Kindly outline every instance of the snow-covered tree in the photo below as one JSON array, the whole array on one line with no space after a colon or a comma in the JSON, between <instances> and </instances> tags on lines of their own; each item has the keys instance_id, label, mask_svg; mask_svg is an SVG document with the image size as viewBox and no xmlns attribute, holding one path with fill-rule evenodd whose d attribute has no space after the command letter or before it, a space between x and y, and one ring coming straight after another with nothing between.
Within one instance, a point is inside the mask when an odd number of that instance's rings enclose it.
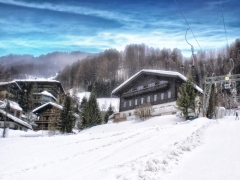
<instances>
[{"instance_id":1,"label":"snow-covered tree","mask_svg":"<svg viewBox=\"0 0 240 180\"><path fill-rule=\"evenodd\" d=\"M211 88L211 92L209 100L209 103L207 111L207 117L211 119L215 116L214 115L216 116L216 112L214 111L216 111L216 107L218 103L218 97L216 92L215 91L216 88L214 84L213 84Z\"/></svg>"},{"instance_id":2,"label":"snow-covered tree","mask_svg":"<svg viewBox=\"0 0 240 180\"><path fill-rule=\"evenodd\" d=\"M84 105L82 112L82 117L81 115L82 121L82 127L84 128L89 127L103 123L102 122L101 113L99 107L98 102L97 104L97 99L96 94L94 88L93 89L89 98L89 99Z\"/></svg>"},{"instance_id":3,"label":"snow-covered tree","mask_svg":"<svg viewBox=\"0 0 240 180\"><path fill-rule=\"evenodd\" d=\"M114 113L112 105L110 103L110 105L104 117L104 122L107 123L109 118L109 116L110 116Z\"/></svg>"},{"instance_id":4,"label":"snow-covered tree","mask_svg":"<svg viewBox=\"0 0 240 180\"><path fill-rule=\"evenodd\" d=\"M61 113L60 120L60 131L63 133L71 133L73 128L74 127L76 118L75 118L72 106L72 102L70 101L72 101L70 96L67 96L65 100L63 109Z\"/></svg>"},{"instance_id":5,"label":"snow-covered tree","mask_svg":"<svg viewBox=\"0 0 240 180\"><path fill-rule=\"evenodd\" d=\"M197 104L196 99L197 95L198 95L196 91L194 86L195 86L193 81L192 78L189 78L186 82L181 85L180 90L180 95L177 100L177 104L178 108L183 114L183 116L187 119L189 119L190 116L196 116L195 109Z\"/></svg>"}]
</instances>

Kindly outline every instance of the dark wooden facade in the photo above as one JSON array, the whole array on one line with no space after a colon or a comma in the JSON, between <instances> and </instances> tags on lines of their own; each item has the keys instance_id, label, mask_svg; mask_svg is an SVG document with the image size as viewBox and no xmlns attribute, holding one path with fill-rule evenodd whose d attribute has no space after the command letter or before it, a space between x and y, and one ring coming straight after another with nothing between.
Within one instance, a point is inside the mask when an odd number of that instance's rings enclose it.
<instances>
[{"instance_id":1,"label":"dark wooden facade","mask_svg":"<svg viewBox=\"0 0 240 180\"><path fill-rule=\"evenodd\" d=\"M179 88L184 81L184 80L175 75L170 75L162 74L147 72L141 72L141 73L129 81L123 86L113 93L113 95L120 97L120 107L119 112L133 110L137 107L142 104L151 103L151 105L157 105L176 101L179 90Z\"/></svg>"},{"instance_id":2,"label":"dark wooden facade","mask_svg":"<svg viewBox=\"0 0 240 180\"><path fill-rule=\"evenodd\" d=\"M34 113L40 116L38 121L35 121L35 122L37 126L33 128L35 129L33 130L59 130L60 121L59 123L60 116L62 109L62 107L61 106L54 103L48 103L36 110L33 110L33 114Z\"/></svg>"},{"instance_id":3,"label":"dark wooden facade","mask_svg":"<svg viewBox=\"0 0 240 180\"><path fill-rule=\"evenodd\" d=\"M39 80L18 80L9 82L1 83L0 84L0 98L4 99L6 98L6 94L8 94L8 98L14 101L19 102L21 98L21 94L27 92L27 91L33 95L32 98L33 106L32 108L38 107L40 105L39 100L36 95L35 97L33 93L40 93L44 91L48 91L50 93L55 97L56 97L57 101L60 102L63 100L65 93L61 83L59 81L51 80L45 80L47 81Z\"/></svg>"}]
</instances>

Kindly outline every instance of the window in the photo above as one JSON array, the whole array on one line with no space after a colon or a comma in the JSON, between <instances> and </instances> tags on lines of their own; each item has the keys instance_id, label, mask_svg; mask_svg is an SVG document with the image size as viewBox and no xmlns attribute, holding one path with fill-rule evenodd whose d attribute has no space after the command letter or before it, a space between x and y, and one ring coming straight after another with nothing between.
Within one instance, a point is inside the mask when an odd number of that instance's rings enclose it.
<instances>
[{"instance_id":1,"label":"window","mask_svg":"<svg viewBox=\"0 0 240 180\"><path fill-rule=\"evenodd\" d=\"M136 98L135 100L135 105L137 105L138 104L138 100Z\"/></svg>"},{"instance_id":2,"label":"window","mask_svg":"<svg viewBox=\"0 0 240 180\"><path fill-rule=\"evenodd\" d=\"M161 93L161 100L165 99L164 98L164 93Z\"/></svg>"},{"instance_id":3,"label":"window","mask_svg":"<svg viewBox=\"0 0 240 180\"><path fill-rule=\"evenodd\" d=\"M161 81L159 82L160 86L161 84L165 84L169 82L167 81Z\"/></svg>"},{"instance_id":4,"label":"window","mask_svg":"<svg viewBox=\"0 0 240 180\"><path fill-rule=\"evenodd\" d=\"M141 104L143 104L144 100L144 98L141 98Z\"/></svg>"},{"instance_id":5,"label":"window","mask_svg":"<svg viewBox=\"0 0 240 180\"><path fill-rule=\"evenodd\" d=\"M50 102L51 101L50 97L46 96L43 96L43 101L46 102Z\"/></svg>"},{"instance_id":6,"label":"window","mask_svg":"<svg viewBox=\"0 0 240 180\"><path fill-rule=\"evenodd\" d=\"M126 102L124 102L123 107L126 107Z\"/></svg>"},{"instance_id":7,"label":"window","mask_svg":"<svg viewBox=\"0 0 240 180\"><path fill-rule=\"evenodd\" d=\"M152 87L155 86L155 83L152 83L148 84L148 87Z\"/></svg>"},{"instance_id":8,"label":"window","mask_svg":"<svg viewBox=\"0 0 240 180\"><path fill-rule=\"evenodd\" d=\"M20 111L17 111L16 117L20 118Z\"/></svg>"},{"instance_id":9,"label":"window","mask_svg":"<svg viewBox=\"0 0 240 180\"><path fill-rule=\"evenodd\" d=\"M149 104L150 100L150 96L147 97L147 101Z\"/></svg>"},{"instance_id":10,"label":"window","mask_svg":"<svg viewBox=\"0 0 240 180\"><path fill-rule=\"evenodd\" d=\"M157 101L157 94L155 94L154 97L154 101Z\"/></svg>"},{"instance_id":11,"label":"window","mask_svg":"<svg viewBox=\"0 0 240 180\"><path fill-rule=\"evenodd\" d=\"M123 117L126 117L126 115L127 114L123 113Z\"/></svg>"},{"instance_id":12,"label":"window","mask_svg":"<svg viewBox=\"0 0 240 180\"><path fill-rule=\"evenodd\" d=\"M171 91L169 91L168 94L168 98L171 98Z\"/></svg>"},{"instance_id":13,"label":"window","mask_svg":"<svg viewBox=\"0 0 240 180\"><path fill-rule=\"evenodd\" d=\"M139 86L138 88L137 86L137 90L139 90L143 89L143 86Z\"/></svg>"},{"instance_id":14,"label":"window","mask_svg":"<svg viewBox=\"0 0 240 180\"><path fill-rule=\"evenodd\" d=\"M129 104L130 107L132 105L132 101L130 99Z\"/></svg>"},{"instance_id":15,"label":"window","mask_svg":"<svg viewBox=\"0 0 240 180\"><path fill-rule=\"evenodd\" d=\"M129 116L131 116L131 113L129 113Z\"/></svg>"}]
</instances>

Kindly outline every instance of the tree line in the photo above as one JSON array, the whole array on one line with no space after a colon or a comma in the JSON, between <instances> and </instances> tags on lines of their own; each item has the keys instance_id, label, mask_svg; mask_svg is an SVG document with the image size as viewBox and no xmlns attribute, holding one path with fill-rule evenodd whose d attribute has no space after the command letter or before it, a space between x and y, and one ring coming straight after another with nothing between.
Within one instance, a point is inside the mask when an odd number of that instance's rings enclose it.
<instances>
[{"instance_id":1,"label":"tree line","mask_svg":"<svg viewBox=\"0 0 240 180\"><path fill-rule=\"evenodd\" d=\"M187 58L183 57L181 50L176 48L172 50L170 49L164 48L160 50L159 48L154 49L144 44L132 44L125 47L124 51L119 51L115 49L110 49L98 54L90 56L80 61L80 60L66 67L58 74L57 79L60 80L66 89L75 88L81 88L88 91L91 91L93 86L95 87L98 97L109 97L112 90L124 81L142 69L153 69L177 71L188 77L191 73L192 58ZM238 39L228 47L220 49L207 51L198 51L195 55L194 80L201 88L204 82L204 76L222 75L228 74L231 68L231 63L230 58L232 58L235 65L232 73L236 74L240 73L240 39Z\"/></svg>"}]
</instances>

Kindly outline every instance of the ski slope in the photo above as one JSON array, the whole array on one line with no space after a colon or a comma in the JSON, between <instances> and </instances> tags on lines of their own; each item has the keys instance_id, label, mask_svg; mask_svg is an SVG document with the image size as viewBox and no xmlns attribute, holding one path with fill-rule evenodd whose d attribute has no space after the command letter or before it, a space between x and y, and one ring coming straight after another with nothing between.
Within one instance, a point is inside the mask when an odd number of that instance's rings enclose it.
<instances>
[{"instance_id":1,"label":"ski slope","mask_svg":"<svg viewBox=\"0 0 240 180\"><path fill-rule=\"evenodd\" d=\"M231 116L229 117L225 117L225 119L220 120L208 129L204 137L204 144L198 148L194 151L190 153L182 159L181 166L176 167L165 179L168 180L175 180L177 176L179 180L193 179L196 180L214 180L212 179L221 180L239 180L240 178L240 122L238 119L236 122L235 117Z\"/></svg>"},{"instance_id":2,"label":"ski slope","mask_svg":"<svg viewBox=\"0 0 240 180\"><path fill-rule=\"evenodd\" d=\"M194 179L240 179L240 174L237 167L240 167L240 160L237 154L240 148L239 135L240 121L235 121L233 117L217 121L204 118L200 118L193 121L183 121L175 116L172 115L168 116L155 117L145 121L128 121L116 124L111 123L94 127L83 131L75 135L66 135L50 137L19 137L15 136L11 138L0 138L0 157L1 161L0 166L0 179L5 180L20 179L18 180L39 179L52 179L61 180L65 179L104 180L153 180ZM8 135L11 137L11 130Z\"/></svg>"}]
</instances>

